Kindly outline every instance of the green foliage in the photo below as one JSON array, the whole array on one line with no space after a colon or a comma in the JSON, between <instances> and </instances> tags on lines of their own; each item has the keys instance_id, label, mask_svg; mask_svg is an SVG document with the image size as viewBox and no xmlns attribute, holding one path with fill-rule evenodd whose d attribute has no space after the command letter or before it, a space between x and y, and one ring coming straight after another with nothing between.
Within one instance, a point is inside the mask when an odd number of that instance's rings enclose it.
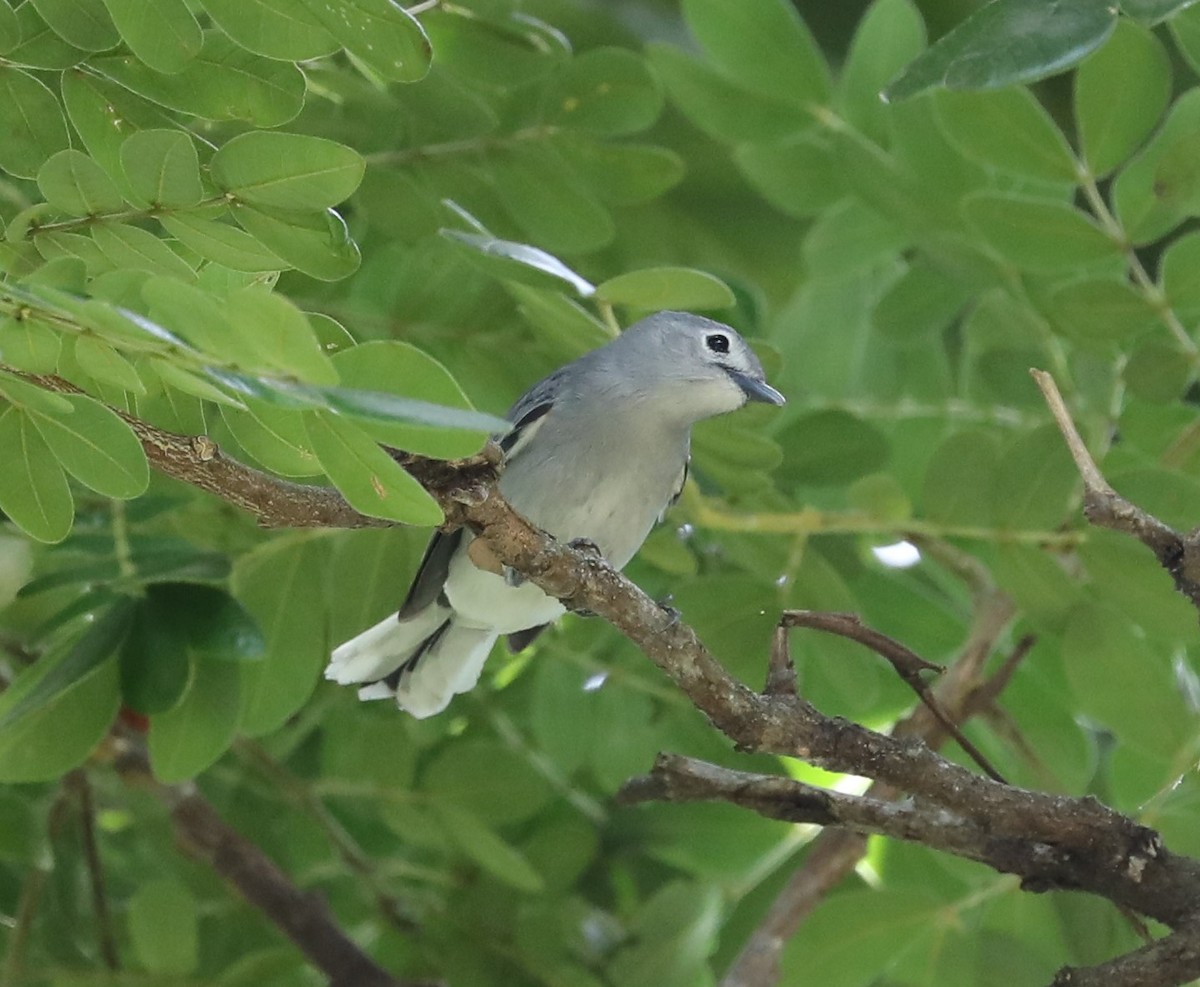
<instances>
[{"instance_id":1,"label":"green foliage","mask_svg":"<svg viewBox=\"0 0 1200 987\"><path fill-rule=\"evenodd\" d=\"M1018 785L1097 795L1164 832L1173 850L1196 853L1195 613L1144 547L1082 521L1077 477L1026 370L1050 369L1113 485L1182 529L1200 520L1200 451L1196 420L1200 270L1200 6L1172 0L998 0L982 5L879 0L838 28L817 0L598 4L495 0L399 5L387 0L0 0L0 916L18 916L23 886L52 858L54 879L31 926L0 922L0 950L11 982L296 984L314 976L257 913L177 852L167 811L112 771L113 738L145 738L156 778L198 788L396 976L466 987L686 987L717 983L797 861L810 835L724 806L617 807L610 796L665 749L747 766L610 627L569 617L513 660L494 654L479 687L437 719L418 722L320 680L330 648L396 609L441 510L380 445L458 459L507 426L497 417L528 384L649 310L682 307L726 320L749 335L787 408L752 407L695 430L691 487L629 571L655 597L668 596L735 675L759 689L776 612L788 607L852 610L933 661L952 661L972 631L976 595L962 580L962 559L1012 600L1016 614L994 645L1003 654L1027 631L1039 638L1000 700L1006 718L972 723L972 736ZM1050 980L1056 968L1130 948L1127 931L1096 903L1022 894L1003 877L910 847L879 843L870 849L871 888L853 878L819 906L784 952L782 983L964 985ZM223 453L280 477L336 486L357 509L402 524L365 531L264 531L208 494L153 474L130 419L215 440ZM805 695L826 711L887 727L912 698L862 649L799 632L791 642ZM61 777L82 766L91 781L121 973L99 970L85 860L74 829L47 827ZM870 550L918 534L929 549L911 569L887 568ZM752 768L813 777L807 766L762 757Z\"/></svg>"}]
</instances>

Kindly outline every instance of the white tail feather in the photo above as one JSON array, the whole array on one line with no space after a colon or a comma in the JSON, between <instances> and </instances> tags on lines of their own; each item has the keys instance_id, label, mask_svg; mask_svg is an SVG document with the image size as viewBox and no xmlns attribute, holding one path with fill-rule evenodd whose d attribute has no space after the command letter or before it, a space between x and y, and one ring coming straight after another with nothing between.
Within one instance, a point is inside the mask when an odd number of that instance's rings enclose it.
<instances>
[{"instance_id":1,"label":"white tail feather","mask_svg":"<svg viewBox=\"0 0 1200 987\"><path fill-rule=\"evenodd\" d=\"M437 714L446 708L454 695L468 691L477 683L486 660L498 636L495 632L452 623L419 660L415 669L403 675L394 694L398 706L417 718L424 718Z\"/></svg>"},{"instance_id":2,"label":"white tail feather","mask_svg":"<svg viewBox=\"0 0 1200 987\"><path fill-rule=\"evenodd\" d=\"M325 671L325 677L341 684L372 682L384 677L408 660L416 650L452 613L447 607L431 606L402 622L393 614L336 648Z\"/></svg>"}]
</instances>

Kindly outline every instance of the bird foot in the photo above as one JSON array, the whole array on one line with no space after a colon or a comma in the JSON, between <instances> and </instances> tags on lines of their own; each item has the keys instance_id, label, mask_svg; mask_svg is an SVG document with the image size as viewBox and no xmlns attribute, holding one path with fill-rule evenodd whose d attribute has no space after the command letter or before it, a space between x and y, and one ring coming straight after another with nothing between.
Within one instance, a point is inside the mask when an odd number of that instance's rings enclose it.
<instances>
[{"instance_id":1,"label":"bird foot","mask_svg":"<svg viewBox=\"0 0 1200 987\"><path fill-rule=\"evenodd\" d=\"M505 584L510 587L519 587L525 583L526 577L515 569L505 564L502 568L502 574Z\"/></svg>"},{"instance_id":2,"label":"bird foot","mask_svg":"<svg viewBox=\"0 0 1200 987\"><path fill-rule=\"evenodd\" d=\"M674 596L668 595L655 603L668 619L667 627L672 627L676 625L680 622L682 616L680 611L671 605Z\"/></svg>"}]
</instances>

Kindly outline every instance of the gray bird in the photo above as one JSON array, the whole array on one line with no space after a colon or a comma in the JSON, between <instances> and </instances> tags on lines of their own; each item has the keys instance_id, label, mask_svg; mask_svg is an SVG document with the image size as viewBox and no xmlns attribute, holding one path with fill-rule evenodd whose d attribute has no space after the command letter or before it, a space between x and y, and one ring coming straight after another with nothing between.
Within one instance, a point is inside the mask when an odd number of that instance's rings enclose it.
<instances>
[{"instance_id":1,"label":"gray bird","mask_svg":"<svg viewBox=\"0 0 1200 987\"><path fill-rule=\"evenodd\" d=\"M718 322L686 313L660 312L638 322L614 340L551 373L523 395L506 415L514 427L499 441L506 458L498 489L516 510L560 541L588 540L612 566L623 569L681 491L687 475L691 427L698 421L741 408L748 400L783 405L786 399L766 382L760 362L736 331ZM494 571L480 551L471 552L474 535L462 528L433 536L400 611L336 648L324 675L340 684L361 683L360 699L394 698L398 705L420 719L444 710L454 695L472 689L497 638L506 634L511 651L519 651L566 610L534 584Z\"/></svg>"}]
</instances>

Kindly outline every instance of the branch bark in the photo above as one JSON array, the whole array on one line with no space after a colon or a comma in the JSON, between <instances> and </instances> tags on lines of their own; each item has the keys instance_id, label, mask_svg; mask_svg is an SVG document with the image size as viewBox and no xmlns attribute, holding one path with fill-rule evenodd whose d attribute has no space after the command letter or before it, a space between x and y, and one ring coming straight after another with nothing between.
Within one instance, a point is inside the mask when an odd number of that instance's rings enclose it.
<instances>
[{"instance_id":1,"label":"branch bark","mask_svg":"<svg viewBox=\"0 0 1200 987\"><path fill-rule=\"evenodd\" d=\"M1078 799L1019 789L980 776L937 755L916 737L886 736L845 720L827 717L785 686L760 695L732 678L687 625L595 555L561 545L514 512L495 490L496 456L489 451L452 465L396 455L445 507L448 525L469 524L501 563L510 566L571 609L593 612L609 621L638 646L739 749L801 758L834 772L867 776L908 796L902 803L871 796L849 797L780 779L666 759L649 778L631 782L630 794L643 797L721 797L768 814L914 840L1020 876L1026 890L1085 890L1172 927L1173 936L1108 964L1118 983L1142 987L1180 983L1200 974L1200 862L1171 853L1157 833L1089 798ZM337 972L336 982L395 987L396 983L341 933L320 904L301 893L253 846L231 831L196 793L172 793L172 819L189 844L284 930L323 969ZM283 482L223 457L208 438L177 436L129 419L156 468L248 509L265 525L358 527L379 524L349 509L332 490ZM1171 961L1162 975L1129 980L1122 970L1147 970L1139 958L1156 949ZM1178 561L1177 585L1192 585L1192 561L1185 551ZM54 391L73 388L60 378L31 378ZM1063 971L1058 983L1082 983L1087 971Z\"/></svg>"}]
</instances>

